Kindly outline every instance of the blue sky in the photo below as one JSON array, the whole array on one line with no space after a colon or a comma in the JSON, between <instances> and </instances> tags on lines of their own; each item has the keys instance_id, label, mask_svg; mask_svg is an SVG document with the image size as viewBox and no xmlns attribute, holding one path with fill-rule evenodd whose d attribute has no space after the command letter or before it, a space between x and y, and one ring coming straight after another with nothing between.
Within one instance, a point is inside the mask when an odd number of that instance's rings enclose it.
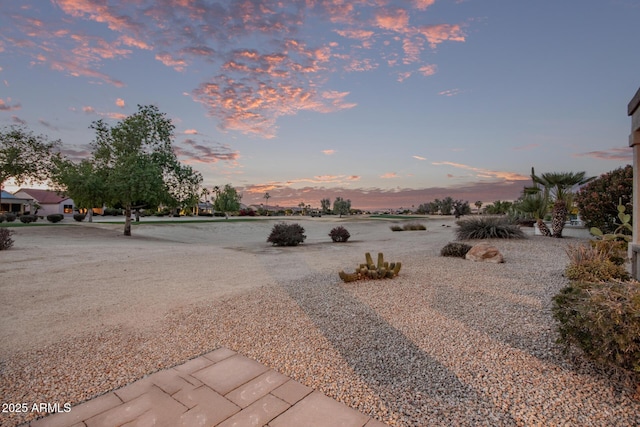
<instances>
[{"instance_id":1,"label":"blue sky","mask_svg":"<svg viewBox=\"0 0 640 427\"><path fill-rule=\"evenodd\" d=\"M86 156L94 136L88 125L99 118L114 122L136 111L136 105L156 104L176 125L175 145L179 158L203 174L206 187L230 183L242 192L244 204L264 202L263 193L270 192L269 205L319 204L320 198L348 197L355 208L404 208L448 196L472 202L516 199L528 181L532 165L537 172L582 171L595 176L632 162L627 144L630 124L625 107L640 85L637 27L640 20L640 0L529 1L453 0L291 0L190 1L28 0L3 2L0 14L0 126L23 124L35 132L63 141L65 153L75 158Z\"/></svg>"}]
</instances>

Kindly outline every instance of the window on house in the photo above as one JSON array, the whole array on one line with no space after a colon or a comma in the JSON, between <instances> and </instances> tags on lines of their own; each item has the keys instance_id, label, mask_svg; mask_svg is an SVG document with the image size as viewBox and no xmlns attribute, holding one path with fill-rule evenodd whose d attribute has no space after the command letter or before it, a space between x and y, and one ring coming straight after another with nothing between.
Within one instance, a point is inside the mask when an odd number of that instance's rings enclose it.
<instances>
[{"instance_id":1,"label":"window on house","mask_svg":"<svg viewBox=\"0 0 640 427\"><path fill-rule=\"evenodd\" d=\"M65 214L69 213L73 213L73 205L63 205L63 211Z\"/></svg>"}]
</instances>

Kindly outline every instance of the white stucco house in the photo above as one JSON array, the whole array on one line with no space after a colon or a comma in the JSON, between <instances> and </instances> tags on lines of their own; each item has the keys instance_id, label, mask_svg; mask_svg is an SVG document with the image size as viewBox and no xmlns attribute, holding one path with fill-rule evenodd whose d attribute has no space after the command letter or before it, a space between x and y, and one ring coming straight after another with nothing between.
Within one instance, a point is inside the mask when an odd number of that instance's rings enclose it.
<instances>
[{"instance_id":1,"label":"white stucco house","mask_svg":"<svg viewBox=\"0 0 640 427\"><path fill-rule=\"evenodd\" d=\"M49 190L24 188L26 189L21 189L14 193L15 198L28 199L32 215L36 209L34 206L36 202L39 207L37 213L40 216L46 216L50 214L62 214L66 216L70 216L74 213L75 205L72 199L64 195L61 195L54 191Z\"/></svg>"}]
</instances>

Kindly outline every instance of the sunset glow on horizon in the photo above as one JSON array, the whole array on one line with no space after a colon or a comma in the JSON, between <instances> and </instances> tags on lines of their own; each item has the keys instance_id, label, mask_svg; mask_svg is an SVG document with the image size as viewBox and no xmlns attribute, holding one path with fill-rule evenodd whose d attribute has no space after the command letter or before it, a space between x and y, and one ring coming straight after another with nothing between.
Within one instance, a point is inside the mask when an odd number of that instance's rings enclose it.
<instances>
[{"instance_id":1,"label":"sunset glow on horizon","mask_svg":"<svg viewBox=\"0 0 640 427\"><path fill-rule=\"evenodd\" d=\"M585 171L592 177L632 162L626 106L640 85L640 55L636 55L640 2L633 0L585 0L578 5L546 0L535 2L499 2L491 0L226 0L133 0L27 0L3 3L0 13L0 126L23 125L35 133L62 140L65 154L78 160L88 155L95 136L89 125L98 118L113 123L137 111L137 105L155 104L176 125L175 150L180 159L203 174L206 188L229 183L241 191L243 204L261 204L269 191L269 206L296 206L301 202L318 208L321 199L343 197L360 209L407 208L448 196L469 201L515 200L529 181L531 166L538 172Z\"/></svg>"}]
</instances>

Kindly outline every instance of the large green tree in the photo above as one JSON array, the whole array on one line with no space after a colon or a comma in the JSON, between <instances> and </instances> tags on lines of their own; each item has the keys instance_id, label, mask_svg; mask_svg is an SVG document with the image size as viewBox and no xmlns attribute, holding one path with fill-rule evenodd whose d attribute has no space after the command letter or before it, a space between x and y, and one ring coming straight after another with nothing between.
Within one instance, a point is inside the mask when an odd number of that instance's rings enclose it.
<instances>
[{"instance_id":1,"label":"large green tree","mask_svg":"<svg viewBox=\"0 0 640 427\"><path fill-rule=\"evenodd\" d=\"M16 126L11 126L0 131L0 190L8 179L12 179L16 185L21 185L26 182L45 182L50 179L53 168L53 160L57 157L56 148L62 143L58 140L50 141L46 136L35 135L24 127Z\"/></svg>"},{"instance_id":2,"label":"large green tree","mask_svg":"<svg viewBox=\"0 0 640 427\"><path fill-rule=\"evenodd\" d=\"M336 197L333 207L334 214L339 214L340 218L343 215L349 214L351 207L351 200L347 199L346 200L341 197Z\"/></svg>"},{"instance_id":3,"label":"large green tree","mask_svg":"<svg viewBox=\"0 0 640 427\"><path fill-rule=\"evenodd\" d=\"M55 163L56 165L53 176L53 180L60 191L63 191L74 200L75 205L79 208L87 209L89 218L88 221L92 223L93 215L93 207L103 207L107 191L105 171L98 170L95 165L91 160L85 159L78 163L60 157Z\"/></svg>"},{"instance_id":4,"label":"large green tree","mask_svg":"<svg viewBox=\"0 0 640 427\"><path fill-rule=\"evenodd\" d=\"M236 189L229 184L226 184L223 188L217 187L219 186L214 187L214 196L215 194L214 209L217 211L223 212L228 219L228 212L238 211L240 207L240 201L242 196L238 193Z\"/></svg>"},{"instance_id":5,"label":"large green tree","mask_svg":"<svg viewBox=\"0 0 640 427\"><path fill-rule=\"evenodd\" d=\"M131 214L134 207L166 205L172 207L181 206L197 199L202 176L187 166L180 164L173 150L174 126L170 120L154 106L138 106L138 111L114 125L109 125L102 120L94 122L90 127L96 131L96 137L92 145L92 157L76 167L71 167L66 159L61 162L62 167L67 167L67 175L61 174L59 185L73 193L85 203L100 201L112 206L121 205L125 212L124 236L131 236ZM92 170L103 182L103 186L91 185L86 182L81 185L76 183L88 178L87 173Z\"/></svg>"}]
</instances>

